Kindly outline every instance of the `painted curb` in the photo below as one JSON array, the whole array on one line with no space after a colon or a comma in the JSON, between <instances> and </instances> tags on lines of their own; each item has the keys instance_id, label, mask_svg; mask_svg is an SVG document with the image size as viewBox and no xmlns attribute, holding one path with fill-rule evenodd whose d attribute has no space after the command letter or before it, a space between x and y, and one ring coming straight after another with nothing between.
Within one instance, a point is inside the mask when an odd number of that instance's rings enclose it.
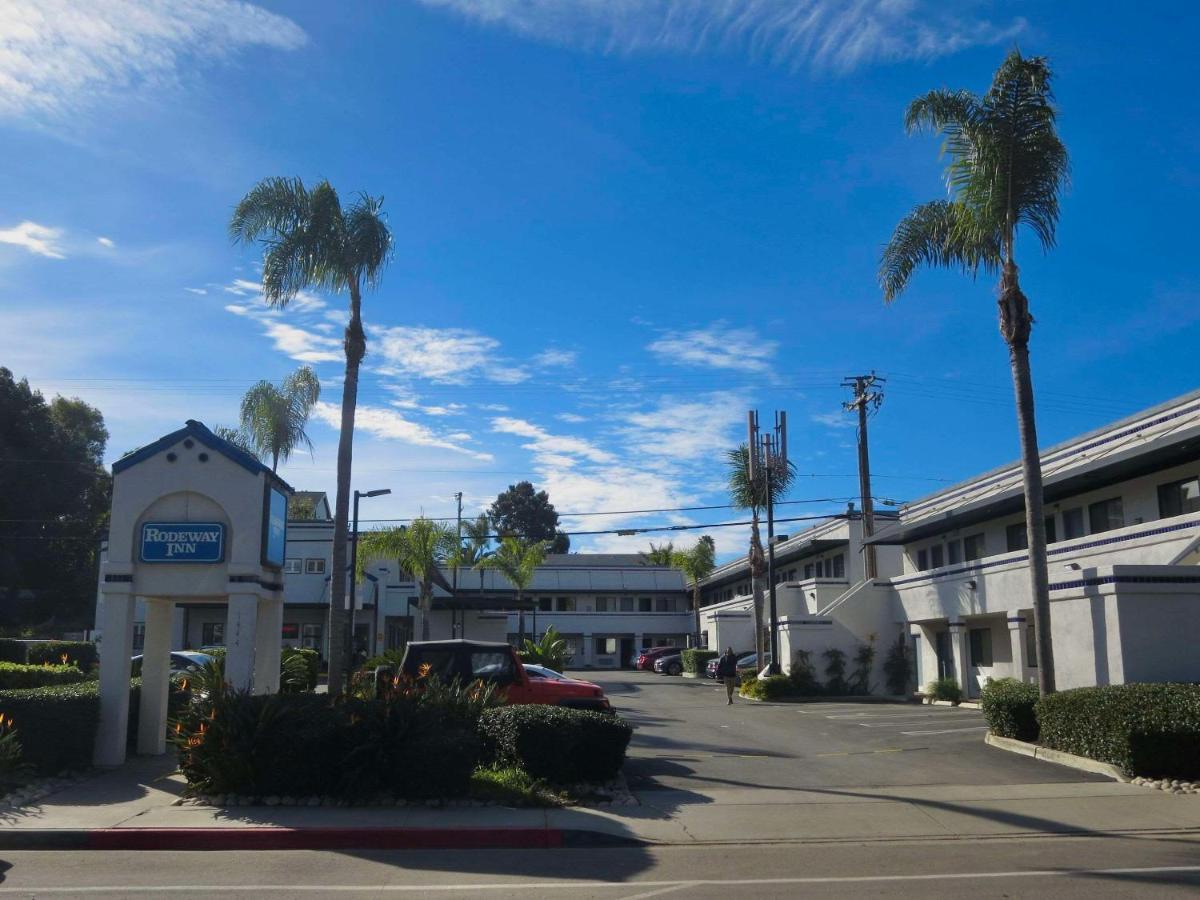
<instances>
[{"instance_id":1,"label":"painted curb","mask_svg":"<svg viewBox=\"0 0 1200 900\"><path fill-rule=\"evenodd\" d=\"M988 733L985 737L985 743L996 748L1079 770L1108 777L1123 783L1128 783L1131 779L1117 766L1088 758L1048 748L1035 744Z\"/></svg>"},{"instance_id":2,"label":"painted curb","mask_svg":"<svg viewBox=\"0 0 1200 900\"><path fill-rule=\"evenodd\" d=\"M184 851L368 849L388 850L541 849L634 846L645 843L637 839L601 832L576 829L516 828L467 828L445 829L389 828L292 828L251 826L238 828L135 828L69 829L9 829L0 831L0 850L161 850Z\"/></svg>"}]
</instances>

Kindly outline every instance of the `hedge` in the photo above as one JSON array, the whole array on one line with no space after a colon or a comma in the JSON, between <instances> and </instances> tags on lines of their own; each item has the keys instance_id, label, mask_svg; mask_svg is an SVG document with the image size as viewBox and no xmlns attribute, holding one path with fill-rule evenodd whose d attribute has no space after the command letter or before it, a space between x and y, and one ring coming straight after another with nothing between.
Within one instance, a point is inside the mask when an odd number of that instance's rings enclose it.
<instances>
[{"instance_id":1,"label":"hedge","mask_svg":"<svg viewBox=\"0 0 1200 900\"><path fill-rule=\"evenodd\" d=\"M25 665L9 662L0 662L0 690L35 688L51 685L76 683L86 680L86 675L78 668L72 665Z\"/></svg>"},{"instance_id":2,"label":"hedge","mask_svg":"<svg viewBox=\"0 0 1200 900\"><path fill-rule=\"evenodd\" d=\"M962 688L954 677L943 677L929 683L924 692L929 699L947 701L957 704L962 701Z\"/></svg>"},{"instance_id":3,"label":"hedge","mask_svg":"<svg viewBox=\"0 0 1200 900\"><path fill-rule=\"evenodd\" d=\"M530 776L558 784L605 781L616 776L624 762L626 750L632 735L632 727L620 717L592 711L542 705L519 705L489 709L482 714L479 726L487 757L501 766L516 766L525 770Z\"/></svg>"},{"instance_id":4,"label":"hedge","mask_svg":"<svg viewBox=\"0 0 1200 900\"><path fill-rule=\"evenodd\" d=\"M28 662L27 649L27 644L23 641L10 638L0 638L0 661L24 664Z\"/></svg>"},{"instance_id":5,"label":"hedge","mask_svg":"<svg viewBox=\"0 0 1200 900\"><path fill-rule=\"evenodd\" d=\"M777 674L761 679L755 677L749 678L742 682L740 688L740 695L747 697L762 700L774 700L799 695L792 681L787 675Z\"/></svg>"},{"instance_id":6,"label":"hedge","mask_svg":"<svg viewBox=\"0 0 1200 900\"><path fill-rule=\"evenodd\" d=\"M30 644L28 650L28 663L33 664L49 663L54 664L62 664L62 657L66 654L68 663L75 665L86 673L99 662L97 645L91 642L77 641L48 641L46 642Z\"/></svg>"},{"instance_id":7,"label":"hedge","mask_svg":"<svg viewBox=\"0 0 1200 900\"><path fill-rule=\"evenodd\" d=\"M281 685L281 690L289 690L314 691L318 683L320 667L320 660L318 652L313 649L290 647L284 647L281 652L281 672L286 674L303 670L305 674L302 684L299 680L292 684L286 678ZM303 661L303 665L289 662L296 657Z\"/></svg>"},{"instance_id":8,"label":"hedge","mask_svg":"<svg viewBox=\"0 0 1200 900\"><path fill-rule=\"evenodd\" d=\"M1029 742L1037 741L1039 731L1035 708L1039 698L1039 690L1036 685L1019 681L1012 678L1002 678L987 682L981 693L982 712L992 734Z\"/></svg>"},{"instance_id":9,"label":"hedge","mask_svg":"<svg viewBox=\"0 0 1200 900\"><path fill-rule=\"evenodd\" d=\"M1069 690L1043 697L1036 705L1040 743L1047 747L1117 765L1130 775L1192 779L1200 777L1200 684L1145 684L1135 683Z\"/></svg>"},{"instance_id":10,"label":"hedge","mask_svg":"<svg viewBox=\"0 0 1200 900\"><path fill-rule=\"evenodd\" d=\"M699 674L704 674L708 661L721 655L716 651L694 648L682 650L682 665L684 673Z\"/></svg>"},{"instance_id":11,"label":"hedge","mask_svg":"<svg viewBox=\"0 0 1200 900\"><path fill-rule=\"evenodd\" d=\"M41 775L53 775L65 770L82 770L91 766L96 733L99 721L99 703L98 682L88 681L75 684L26 689L0 691L0 713L12 718L22 747L22 759Z\"/></svg>"}]
</instances>

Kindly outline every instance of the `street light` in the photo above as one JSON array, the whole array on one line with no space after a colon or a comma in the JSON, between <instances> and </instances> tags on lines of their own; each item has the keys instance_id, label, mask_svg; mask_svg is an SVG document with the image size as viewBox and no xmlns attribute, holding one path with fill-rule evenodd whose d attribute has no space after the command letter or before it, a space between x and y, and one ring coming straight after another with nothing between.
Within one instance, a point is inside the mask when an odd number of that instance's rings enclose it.
<instances>
[{"instance_id":1,"label":"street light","mask_svg":"<svg viewBox=\"0 0 1200 900\"><path fill-rule=\"evenodd\" d=\"M359 502L361 498L371 498L391 494L391 489L377 489L364 492L355 490L353 494L353 518L350 569L351 585L350 595L351 601L350 605L349 626L347 638L347 658L353 662L355 624L357 600L356 582L357 568L358 535L359 513ZM376 596L376 605L380 601Z\"/></svg>"}]
</instances>

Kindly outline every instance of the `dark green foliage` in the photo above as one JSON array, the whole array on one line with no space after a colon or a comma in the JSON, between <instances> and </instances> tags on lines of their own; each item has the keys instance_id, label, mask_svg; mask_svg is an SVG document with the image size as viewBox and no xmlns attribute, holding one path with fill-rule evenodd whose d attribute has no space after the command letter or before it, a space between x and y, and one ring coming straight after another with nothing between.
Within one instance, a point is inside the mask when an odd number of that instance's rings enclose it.
<instances>
[{"instance_id":1,"label":"dark green foliage","mask_svg":"<svg viewBox=\"0 0 1200 900\"><path fill-rule=\"evenodd\" d=\"M1193 779L1200 776L1200 684L1144 684L1136 683L1064 691L1044 697L1036 705L1040 743L1047 747L1117 765L1131 775Z\"/></svg>"},{"instance_id":2,"label":"dark green foliage","mask_svg":"<svg viewBox=\"0 0 1200 900\"><path fill-rule=\"evenodd\" d=\"M556 628L552 624L546 630L542 637L537 641L526 639L519 655L523 662L541 665L560 673L565 670L570 653L569 645L559 634Z\"/></svg>"},{"instance_id":3,"label":"dark green foliage","mask_svg":"<svg viewBox=\"0 0 1200 900\"><path fill-rule=\"evenodd\" d=\"M906 640L902 635L899 640L892 644L884 663L884 673L890 694L899 695L908 694L910 686L913 682L912 663L910 659Z\"/></svg>"},{"instance_id":4,"label":"dark green foliage","mask_svg":"<svg viewBox=\"0 0 1200 900\"><path fill-rule=\"evenodd\" d=\"M28 662L27 650L27 646L24 641L8 638L0 638L0 661L24 664Z\"/></svg>"},{"instance_id":5,"label":"dark green foliage","mask_svg":"<svg viewBox=\"0 0 1200 900\"><path fill-rule=\"evenodd\" d=\"M543 782L530 776L519 767L509 767L503 768L489 767L477 769L472 775L470 794L474 799L510 807L557 807L563 805L563 799Z\"/></svg>"},{"instance_id":6,"label":"dark green foliage","mask_svg":"<svg viewBox=\"0 0 1200 900\"><path fill-rule=\"evenodd\" d=\"M846 653L838 648L829 648L822 654L826 662L825 673L826 677L825 688L827 693L833 695L844 695L850 693L850 686L845 677L846 665Z\"/></svg>"},{"instance_id":7,"label":"dark green foliage","mask_svg":"<svg viewBox=\"0 0 1200 900\"><path fill-rule=\"evenodd\" d=\"M791 682L793 693L798 696L816 696L823 693L823 687L817 679L811 659L811 652L807 650L801 650L796 653L788 676Z\"/></svg>"},{"instance_id":8,"label":"dark green foliage","mask_svg":"<svg viewBox=\"0 0 1200 900\"><path fill-rule=\"evenodd\" d=\"M15 663L0 662L0 690L33 688L51 685L76 683L86 680L86 675L73 665L23 665Z\"/></svg>"},{"instance_id":9,"label":"dark green foliage","mask_svg":"<svg viewBox=\"0 0 1200 900\"><path fill-rule=\"evenodd\" d=\"M366 660L362 667L366 671L372 672L377 668L381 666L390 666L398 673L400 672L405 652L405 648L401 647L402 648L386 650L381 654L372 657Z\"/></svg>"},{"instance_id":10,"label":"dark green foliage","mask_svg":"<svg viewBox=\"0 0 1200 900\"><path fill-rule=\"evenodd\" d=\"M515 536L527 543L546 541L551 543L548 552L559 554L568 552L570 545L569 536L558 530L559 517L546 491L536 491L529 481L521 481L499 494L488 511L496 533L502 536Z\"/></svg>"},{"instance_id":11,"label":"dark green foliage","mask_svg":"<svg viewBox=\"0 0 1200 900\"><path fill-rule=\"evenodd\" d=\"M866 643L860 644L855 653L855 665L849 683L850 694L869 694L871 690L870 678L875 657L874 636Z\"/></svg>"},{"instance_id":12,"label":"dark green foliage","mask_svg":"<svg viewBox=\"0 0 1200 900\"><path fill-rule=\"evenodd\" d=\"M793 682L788 675L772 675L765 678L753 678L745 680L740 687L740 694L753 699L766 700L776 700L797 695Z\"/></svg>"},{"instance_id":13,"label":"dark green foliage","mask_svg":"<svg viewBox=\"0 0 1200 900\"><path fill-rule=\"evenodd\" d=\"M1011 677L991 680L982 690L981 699L982 712L992 734L1030 742L1037 741L1039 731L1035 708L1039 698L1039 691L1037 685L1021 682Z\"/></svg>"},{"instance_id":14,"label":"dark green foliage","mask_svg":"<svg viewBox=\"0 0 1200 900\"><path fill-rule=\"evenodd\" d=\"M716 651L694 648L682 650L681 659L684 673L703 674L709 661L721 655Z\"/></svg>"},{"instance_id":15,"label":"dark green foliage","mask_svg":"<svg viewBox=\"0 0 1200 900\"><path fill-rule=\"evenodd\" d=\"M281 692L290 693L315 690L319 679L320 663L319 655L316 650L290 647L283 647L281 653Z\"/></svg>"},{"instance_id":16,"label":"dark green foliage","mask_svg":"<svg viewBox=\"0 0 1200 900\"><path fill-rule=\"evenodd\" d=\"M81 770L91 766L99 713L98 682L92 681L75 684L16 690L0 691L0 714L11 719L20 736L24 760L40 774L52 775L64 770Z\"/></svg>"},{"instance_id":17,"label":"dark green foliage","mask_svg":"<svg viewBox=\"0 0 1200 900\"><path fill-rule=\"evenodd\" d=\"M622 766L632 733L630 725L618 717L591 711L539 705L520 705L490 709L481 716L480 731L488 754L501 766L519 766L531 776L559 784L602 781L615 777Z\"/></svg>"},{"instance_id":18,"label":"dark green foliage","mask_svg":"<svg viewBox=\"0 0 1200 900\"><path fill-rule=\"evenodd\" d=\"M29 664L62 664L62 656L67 656L67 664L74 665L86 673L99 663L97 644L91 642L77 641L47 641L29 645L28 660Z\"/></svg>"},{"instance_id":19,"label":"dark green foliage","mask_svg":"<svg viewBox=\"0 0 1200 900\"><path fill-rule=\"evenodd\" d=\"M962 698L962 690L956 679L952 677L946 677L935 680L928 685L925 692L930 699L948 701L958 704Z\"/></svg>"},{"instance_id":20,"label":"dark green foliage","mask_svg":"<svg viewBox=\"0 0 1200 900\"><path fill-rule=\"evenodd\" d=\"M6 791L21 781L30 768L22 759L22 749L16 729L8 718L0 715L0 791Z\"/></svg>"}]
</instances>

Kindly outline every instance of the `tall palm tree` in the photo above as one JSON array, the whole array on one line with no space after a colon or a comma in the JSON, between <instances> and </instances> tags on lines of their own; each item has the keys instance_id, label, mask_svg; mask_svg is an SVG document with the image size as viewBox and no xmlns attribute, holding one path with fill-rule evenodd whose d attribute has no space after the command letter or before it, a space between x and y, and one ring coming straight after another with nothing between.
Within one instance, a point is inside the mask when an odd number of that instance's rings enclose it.
<instances>
[{"instance_id":1,"label":"tall palm tree","mask_svg":"<svg viewBox=\"0 0 1200 900\"><path fill-rule=\"evenodd\" d=\"M1042 479L1028 348L1033 319L1018 280L1014 246L1019 225L1029 228L1045 252L1054 247L1060 195L1069 178L1068 154L1057 133L1049 64L1044 57L1025 57L1013 49L996 72L989 90L981 97L966 91L935 90L913 101L905 113L908 132L928 131L944 135L943 152L951 158L944 174L952 199L920 205L900 222L882 254L879 278L887 303L905 290L915 269L922 264L959 269L970 274L999 271L998 302L1000 332L1008 345L1020 440L1031 583L1039 666L1039 687L1043 695L1056 689L1052 651Z\"/></svg>"},{"instance_id":2,"label":"tall palm tree","mask_svg":"<svg viewBox=\"0 0 1200 900\"><path fill-rule=\"evenodd\" d=\"M650 541L649 550L640 554L643 565L652 566L670 566L675 564L674 560L676 553L673 542L669 541L659 546Z\"/></svg>"},{"instance_id":3,"label":"tall palm tree","mask_svg":"<svg viewBox=\"0 0 1200 900\"><path fill-rule=\"evenodd\" d=\"M524 597L524 592L531 584L536 571L543 561L549 546L549 541L525 542L515 537L505 537L495 551L482 562L483 567L496 569L512 584L516 591L518 610L518 640L523 643L525 634L524 611L521 605Z\"/></svg>"},{"instance_id":4,"label":"tall palm tree","mask_svg":"<svg viewBox=\"0 0 1200 900\"><path fill-rule=\"evenodd\" d=\"M699 613L701 598L700 582L711 574L715 567L715 543L712 537L703 534L692 548L673 553L672 564L681 569L691 583L693 595L694 629L694 646L699 647L701 630Z\"/></svg>"},{"instance_id":5,"label":"tall palm tree","mask_svg":"<svg viewBox=\"0 0 1200 900\"><path fill-rule=\"evenodd\" d=\"M215 435L261 461L260 453L256 447L252 436L242 428L237 428L221 425L214 425L212 430Z\"/></svg>"},{"instance_id":6,"label":"tall palm tree","mask_svg":"<svg viewBox=\"0 0 1200 900\"><path fill-rule=\"evenodd\" d=\"M303 366L287 376L279 387L266 380L260 381L248 390L241 403L241 429L247 434L260 457L271 459L272 472L276 471L280 460L287 461L294 449L302 445L312 451L312 443L305 430L311 410L320 397L320 382L311 367Z\"/></svg>"},{"instance_id":7,"label":"tall palm tree","mask_svg":"<svg viewBox=\"0 0 1200 900\"><path fill-rule=\"evenodd\" d=\"M483 561L492 554L491 545L491 522L486 514L481 514L474 519L462 523L463 541L459 546L452 564L478 571L480 582L480 591L482 594L484 583L484 568Z\"/></svg>"},{"instance_id":8,"label":"tall palm tree","mask_svg":"<svg viewBox=\"0 0 1200 900\"><path fill-rule=\"evenodd\" d=\"M768 494L764 468L760 466L756 469L754 480L749 477L749 446L744 443L726 453L727 471L727 487L733 507L750 511L752 521L748 560L751 573L755 629L755 648L760 662L766 658L763 637L764 578L767 570L767 563L761 539L759 524L761 515L766 511ZM794 466L789 462L785 473L777 473L772 477L769 496L773 504L787 495L795 475Z\"/></svg>"},{"instance_id":9,"label":"tall palm tree","mask_svg":"<svg viewBox=\"0 0 1200 900\"><path fill-rule=\"evenodd\" d=\"M261 241L264 248L262 285L265 299L271 307L286 307L299 291L310 287L349 294L349 318L344 337L346 361L339 437L332 565L334 573L346 572L353 438L359 371L367 346L361 315L362 291L376 286L390 254L392 239L381 210L382 200L361 194L344 209L334 188L325 180L308 190L299 178L269 178L257 183L238 204L228 228L235 243ZM329 692L336 695L342 691L347 644L346 579L334 576L331 583L329 677Z\"/></svg>"},{"instance_id":10,"label":"tall palm tree","mask_svg":"<svg viewBox=\"0 0 1200 900\"><path fill-rule=\"evenodd\" d=\"M366 560L372 558L395 559L401 570L409 574L418 583L421 618L421 639L427 642L430 638L429 626L434 584L449 589L439 569L452 559L456 545L456 531L448 525L420 516L405 527L391 527L369 532L362 536L358 558L360 572L356 573L357 579L365 569Z\"/></svg>"}]
</instances>

